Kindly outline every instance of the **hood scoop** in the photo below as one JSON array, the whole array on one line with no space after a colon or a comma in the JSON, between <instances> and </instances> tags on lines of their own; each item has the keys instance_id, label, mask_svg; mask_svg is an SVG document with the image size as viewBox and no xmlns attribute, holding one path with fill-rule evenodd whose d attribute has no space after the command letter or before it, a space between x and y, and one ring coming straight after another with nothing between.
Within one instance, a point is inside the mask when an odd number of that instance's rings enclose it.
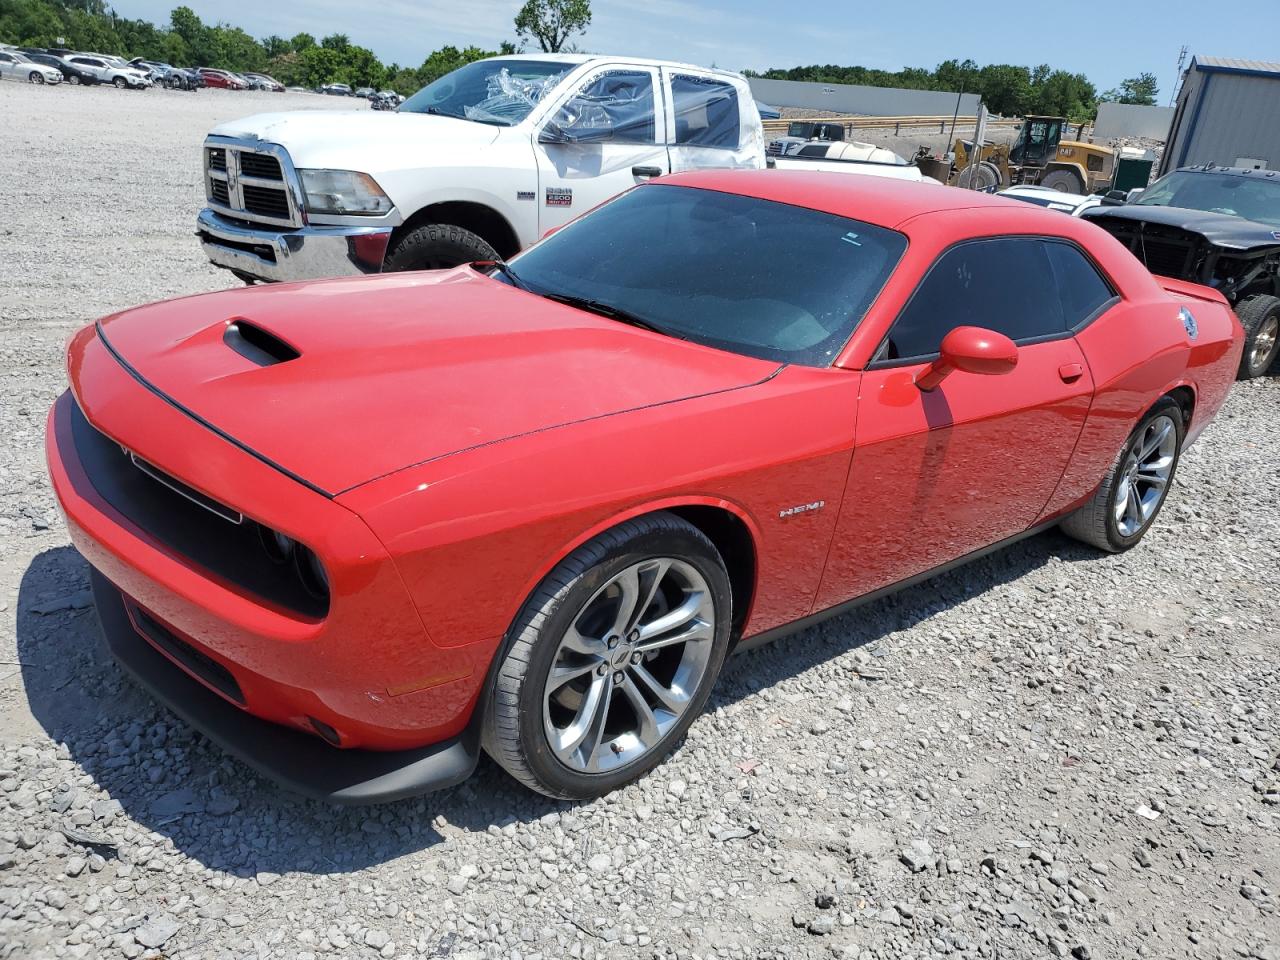
<instances>
[{"instance_id":1,"label":"hood scoop","mask_svg":"<svg viewBox=\"0 0 1280 960\"><path fill-rule=\"evenodd\" d=\"M262 368L298 359L301 355L300 351L277 335L245 318L235 318L229 322L223 336L223 342L234 351Z\"/></svg>"}]
</instances>

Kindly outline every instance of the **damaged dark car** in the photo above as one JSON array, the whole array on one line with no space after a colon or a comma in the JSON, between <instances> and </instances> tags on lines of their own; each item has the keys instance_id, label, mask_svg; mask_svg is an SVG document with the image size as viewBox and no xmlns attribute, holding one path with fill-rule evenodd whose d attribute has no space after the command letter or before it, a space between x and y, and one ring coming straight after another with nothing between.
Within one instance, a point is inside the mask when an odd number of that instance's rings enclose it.
<instances>
[{"instance_id":1,"label":"damaged dark car","mask_svg":"<svg viewBox=\"0 0 1280 960\"><path fill-rule=\"evenodd\" d=\"M1280 172L1207 165L1184 168L1171 172L1125 202L1094 208L1083 215L1124 243L1153 274L1202 283L1220 291L1233 306L1247 335L1239 372L1240 379L1256 377L1273 367L1280 352Z\"/></svg>"}]
</instances>

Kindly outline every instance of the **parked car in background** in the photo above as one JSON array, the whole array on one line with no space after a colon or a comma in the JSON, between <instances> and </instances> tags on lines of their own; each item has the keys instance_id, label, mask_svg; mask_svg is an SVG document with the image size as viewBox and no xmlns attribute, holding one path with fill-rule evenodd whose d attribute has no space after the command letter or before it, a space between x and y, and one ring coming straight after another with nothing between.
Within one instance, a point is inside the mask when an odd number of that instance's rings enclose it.
<instances>
[{"instance_id":1,"label":"parked car in background","mask_svg":"<svg viewBox=\"0 0 1280 960\"><path fill-rule=\"evenodd\" d=\"M704 707L728 652L750 648L1053 526L1107 553L1137 546L1161 512L1183 452L1221 409L1241 353L1241 330L1219 292L1179 280L1157 280L1109 236L1078 220L1024 204L952 189L828 174L709 170L647 182L565 226L511 261L343 282L207 294L118 313L80 331L69 343L70 390L55 402L46 437L50 472L71 540L88 562L99 620L116 658L163 703L257 769L299 791L340 803L387 801L451 785L472 774L482 749L524 786L559 799L596 798L640 777L663 760ZM354 198L352 184L329 177L307 189ZM372 117L348 141L398 123ZM492 102L485 119L515 121Z\"/></svg>"},{"instance_id":2,"label":"parked car in background","mask_svg":"<svg viewBox=\"0 0 1280 960\"><path fill-rule=\"evenodd\" d=\"M804 145L794 154L769 155L766 163L770 168L782 170L818 170L840 173L853 173L913 181L933 181L923 175L921 169L890 150L867 143L838 141L830 142L813 141Z\"/></svg>"},{"instance_id":3,"label":"parked car in background","mask_svg":"<svg viewBox=\"0 0 1280 960\"><path fill-rule=\"evenodd\" d=\"M1087 211L1084 217L1122 241L1154 274L1202 283L1219 291L1232 304L1247 336L1238 374L1243 380L1265 374L1280 358L1280 171L1222 167L1211 164L1181 168L1163 176L1146 188L1129 192L1126 202L1108 202Z\"/></svg>"},{"instance_id":4,"label":"parked car in background","mask_svg":"<svg viewBox=\"0 0 1280 960\"><path fill-rule=\"evenodd\" d=\"M59 70L64 81L72 85L90 85L98 82L94 74L87 69L71 64L62 58L49 53L27 52L26 55L29 60Z\"/></svg>"},{"instance_id":5,"label":"parked car in background","mask_svg":"<svg viewBox=\"0 0 1280 960\"><path fill-rule=\"evenodd\" d=\"M168 80L173 70L171 66L165 63L145 60L141 58L135 58L127 62L129 66L147 73L154 85L169 86Z\"/></svg>"},{"instance_id":6,"label":"parked car in background","mask_svg":"<svg viewBox=\"0 0 1280 960\"><path fill-rule=\"evenodd\" d=\"M100 57L86 54L73 54L64 58L70 64L81 68L93 74L97 82L111 84L120 89L145 89L151 86L151 81L142 71L129 67L121 67Z\"/></svg>"},{"instance_id":7,"label":"parked car in background","mask_svg":"<svg viewBox=\"0 0 1280 960\"><path fill-rule=\"evenodd\" d=\"M374 88L368 87L359 87L354 90L354 96L365 99L371 99L377 92Z\"/></svg>"},{"instance_id":8,"label":"parked car in background","mask_svg":"<svg viewBox=\"0 0 1280 960\"><path fill-rule=\"evenodd\" d=\"M197 69L206 87L236 90L242 90L246 88L246 82L230 72L213 68L201 67Z\"/></svg>"},{"instance_id":9,"label":"parked car in background","mask_svg":"<svg viewBox=\"0 0 1280 960\"><path fill-rule=\"evenodd\" d=\"M836 174L923 179L916 165L807 158L766 158L762 125L746 80L739 74L660 61L573 54L532 54L482 59L444 76L401 103L393 122L361 112L297 111L245 118L214 128L205 143L206 207L198 216L197 231L208 259L247 280L293 280L337 275L437 268L509 256L604 200L647 180L688 169L790 167ZM253 191L236 189L248 164L255 170Z\"/></svg>"},{"instance_id":10,"label":"parked car in background","mask_svg":"<svg viewBox=\"0 0 1280 960\"><path fill-rule=\"evenodd\" d=\"M250 72L243 75L248 79L258 84L260 89L272 92L285 92L285 88L283 84L268 75Z\"/></svg>"},{"instance_id":11,"label":"parked car in background","mask_svg":"<svg viewBox=\"0 0 1280 960\"><path fill-rule=\"evenodd\" d=\"M836 122L806 121L792 121L788 126L787 134L770 140L766 149L768 154L776 156L796 153L803 146L816 142L836 142L845 140L844 124Z\"/></svg>"},{"instance_id":12,"label":"parked car in background","mask_svg":"<svg viewBox=\"0 0 1280 960\"><path fill-rule=\"evenodd\" d=\"M328 95L343 96L353 96L352 89L349 85L340 83L332 83L321 86L317 92Z\"/></svg>"},{"instance_id":13,"label":"parked car in background","mask_svg":"<svg viewBox=\"0 0 1280 960\"><path fill-rule=\"evenodd\" d=\"M369 99L372 109L382 111L391 111L396 109L402 100L394 92L388 91L374 93Z\"/></svg>"},{"instance_id":14,"label":"parked car in background","mask_svg":"<svg viewBox=\"0 0 1280 960\"><path fill-rule=\"evenodd\" d=\"M27 55L15 49L0 50L0 79L14 80L36 84L60 84L63 80L63 73L59 68L32 61Z\"/></svg>"},{"instance_id":15,"label":"parked car in background","mask_svg":"<svg viewBox=\"0 0 1280 960\"><path fill-rule=\"evenodd\" d=\"M1018 200L1066 213L1072 216L1080 217L1086 211L1102 205L1104 201L1102 195L1091 195L1085 196L1069 193L1049 187L1030 185L1020 185L998 191L996 195Z\"/></svg>"}]
</instances>

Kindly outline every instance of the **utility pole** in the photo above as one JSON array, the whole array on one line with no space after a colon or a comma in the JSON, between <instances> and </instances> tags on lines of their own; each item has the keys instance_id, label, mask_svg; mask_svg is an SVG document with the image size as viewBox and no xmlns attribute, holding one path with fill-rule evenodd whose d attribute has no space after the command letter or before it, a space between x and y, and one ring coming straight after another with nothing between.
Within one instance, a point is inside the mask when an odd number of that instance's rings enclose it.
<instances>
[{"instance_id":1,"label":"utility pole","mask_svg":"<svg viewBox=\"0 0 1280 960\"><path fill-rule=\"evenodd\" d=\"M1174 105L1181 86L1184 65L1188 54L1188 47L1184 44L1181 48L1179 55L1176 74L1172 92L1169 103L1170 107Z\"/></svg>"}]
</instances>

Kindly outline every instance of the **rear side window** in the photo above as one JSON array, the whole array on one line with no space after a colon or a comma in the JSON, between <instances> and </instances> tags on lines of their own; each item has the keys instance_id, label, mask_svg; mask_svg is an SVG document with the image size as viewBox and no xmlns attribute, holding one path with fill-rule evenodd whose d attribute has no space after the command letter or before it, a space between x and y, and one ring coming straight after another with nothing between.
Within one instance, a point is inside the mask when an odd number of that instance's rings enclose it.
<instances>
[{"instance_id":1,"label":"rear side window","mask_svg":"<svg viewBox=\"0 0 1280 960\"><path fill-rule=\"evenodd\" d=\"M740 118L737 91L731 84L714 78L683 75L674 75L671 80L675 117L675 143L679 145L712 147L733 150L738 149L740 136Z\"/></svg>"},{"instance_id":2,"label":"rear side window","mask_svg":"<svg viewBox=\"0 0 1280 960\"><path fill-rule=\"evenodd\" d=\"M1045 244L1061 298L1068 328L1075 329L1092 318L1106 305L1116 298L1115 291L1090 260L1077 248L1071 244L1063 242L1046 242Z\"/></svg>"},{"instance_id":3,"label":"rear side window","mask_svg":"<svg viewBox=\"0 0 1280 960\"><path fill-rule=\"evenodd\" d=\"M944 335L957 326L979 326L1002 333L1019 344L1062 336L1094 315L1114 294L1093 265L1070 243L1031 238L1001 238L965 242L945 252L930 270L892 328L878 359L890 361L927 358L937 354Z\"/></svg>"}]
</instances>

